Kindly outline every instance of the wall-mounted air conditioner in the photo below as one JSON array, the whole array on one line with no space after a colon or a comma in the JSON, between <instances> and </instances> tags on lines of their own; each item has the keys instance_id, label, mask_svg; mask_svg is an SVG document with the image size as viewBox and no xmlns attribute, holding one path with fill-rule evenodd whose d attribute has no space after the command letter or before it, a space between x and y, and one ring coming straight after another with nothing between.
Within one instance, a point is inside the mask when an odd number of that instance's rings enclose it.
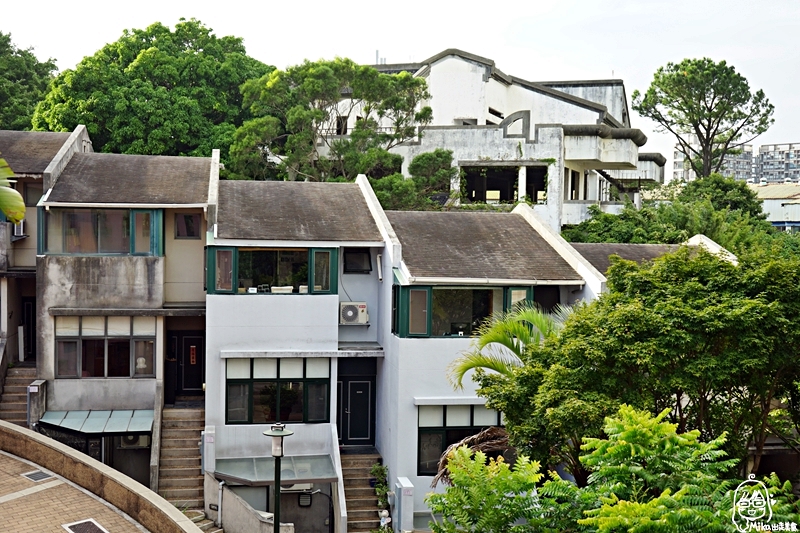
<instances>
[{"instance_id":1,"label":"wall-mounted air conditioner","mask_svg":"<svg viewBox=\"0 0 800 533\"><path fill-rule=\"evenodd\" d=\"M281 492L299 492L313 489L312 488L312 483L298 483L300 484L288 485L281 484Z\"/></svg>"},{"instance_id":2,"label":"wall-mounted air conditioner","mask_svg":"<svg viewBox=\"0 0 800 533\"><path fill-rule=\"evenodd\" d=\"M147 448L150 446L150 435L139 435L129 434L121 436L120 448L132 449L136 449Z\"/></svg>"},{"instance_id":3,"label":"wall-mounted air conditioner","mask_svg":"<svg viewBox=\"0 0 800 533\"><path fill-rule=\"evenodd\" d=\"M369 319L366 302L340 302L340 325L367 324Z\"/></svg>"},{"instance_id":4,"label":"wall-mounted air conditioner","mask_svg":"<svg viewBox=\"0 0 800 533\"><path fill-rule=\"evenodd\" d=\"M22 220L16 224L14 224L13 231L13 236L17 237L24 236L25 234L25 219Z\"/></svg>"}]
</instances>

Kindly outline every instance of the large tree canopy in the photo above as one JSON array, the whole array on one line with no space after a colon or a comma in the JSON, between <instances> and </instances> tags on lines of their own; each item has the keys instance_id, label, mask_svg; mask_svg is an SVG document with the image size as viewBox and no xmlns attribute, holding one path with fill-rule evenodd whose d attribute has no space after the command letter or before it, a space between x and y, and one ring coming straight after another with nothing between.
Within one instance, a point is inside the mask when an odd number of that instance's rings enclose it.
<instances>
[{"instance_id":1,"label":"large tree canopy","mask_svg":"<svg viewBox=\"0 0 800 533\"><path fill-rule=\"evenodd\" d=\"M632 94L633 107L639 114L655 121L662 131L668 131L676 136L681 151L686 157L697 176L704 177L720 170L726 155L766 131L774 121L772 117L774 108L761 90L751 92L747 80L725 61L715 62L708 58L698 59L685 59L678 64L670 63L656 71L650 86L643 95L637 90ZM691 135L696 136L697 144L692 142Z\"/></svg>"},{"instance_id":2,"label":"large tree canopy","mask_svg":"<svg viewBox=\"0 0 800 533\"><path fill-rule=\"evenodd\" d=\"M27 130L31 128L31 120L36 104L43 98L56 66L53 59L41 62L35 57L31 49L19 49L11 41L11 35L0 32L0 129L13 130Z\"/></svg>"},{"instance_id":3,"label":"large tree canopy","mask_svg":"<svg viewBox=\"0 0 800 533\"><path fill-rule=\"evenodd\" d=\"M225 158L235 130L248 115L242 108L242 98L239 88L246 80L262 76L273 68L247 56L241 39L233 36L218 37L198 20L182 21L172 30L158 22L143 30L126 30L121 38L82 60L75 69L62 72L54 81L50 91L36 109L32 123L37 130L70 131L78 124L86 124L97 151L161 155L210 155L212 148L220 148Z\"/></svg>"},{"instance_id":4,"label":"large tree canopy","mask_svg":"<svg viewBox=\"0 0 800 533\"><path fill-rule=\"evenodd\" d=\"M319 181L338 178L353 179L360 172L378 178L398 172L402 160L386 152L389 148L417 136L418 128L429 123L432 117L430 108L421 105L429 96L424 79L414 77L407 73L393 75L383 74L371 67L358 65L349 59L337 58L331 61L305 62L282 71L277 70L245 84L242 89L246 104L254 117L237 130L235 142L232 148L233 171L242 176L256 179L295 178ZM348 121L354 114L358 119L352 131L347 130Z\"/></svg>"}]
</instances>

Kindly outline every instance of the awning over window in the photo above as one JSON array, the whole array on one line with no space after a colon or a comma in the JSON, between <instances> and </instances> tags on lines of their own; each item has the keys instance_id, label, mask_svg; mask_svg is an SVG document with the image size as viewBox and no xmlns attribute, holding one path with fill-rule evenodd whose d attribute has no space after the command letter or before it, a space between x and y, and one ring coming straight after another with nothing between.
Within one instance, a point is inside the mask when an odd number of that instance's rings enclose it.
<instances>
[{"instance_id":1,"label":"awning over window","mask_svg":"<svg viewBox=\"0 0 800 533\"><path fill-rule=\"evenodd\" d=\"M259 486L274 485L275 462L273 457L256 457L251 458L217 459L215 475L218 479L250 486ZM281 464L281 486L303 483L333 482L338 480L337 475L330 455L310 455L308 456L288 456L283 458Z\"/></svg>"},{"instance_id":2,"label":"awning over window","mask_svg":"<svg viewBox=\"0 0 800 533\"><path fill-rule=\"evenodd\" d=\"M39 421L51 426L88 434L117 434L148 433L152 432L154 414L153 410L81 410L77 411L47 411Z\"/></svg>"}]
</instances>

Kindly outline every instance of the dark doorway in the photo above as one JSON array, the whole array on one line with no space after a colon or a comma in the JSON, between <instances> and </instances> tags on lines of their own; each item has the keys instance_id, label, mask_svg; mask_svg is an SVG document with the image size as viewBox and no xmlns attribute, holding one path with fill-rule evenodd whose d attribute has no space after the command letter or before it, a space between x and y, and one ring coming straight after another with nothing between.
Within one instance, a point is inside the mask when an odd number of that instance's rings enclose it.
<instances>
[{"instance_id":1,"label":"dark doorway","mask_svg":"<svg viewBox=\"0 0 800 533\"><path fill-rule=\"evenodd\" d=\"M375 392L376 378L376 359L339 359L339 373L337 387L337 426L339 433L339 438L342 445L373 445L375 441L375 412L376 396Z\"/></svg>"},{"instance_id":2,"label":"dark doorway","mask_svg":"<svg viewBox=\"0 0 800 533\"><path fill-rule=\"evenodd\" d=\"M544 310L549 312L552 311L555 306L560 303L560 286L542 286L538 286L534 288L534 302L540 306Z\"/></svg>"},{"instance_id":3,"label":"dark doorway","mask_svg":"<svg viewBox=\"0 0 800 533\"><path fill-rule=\"evenodd\" d=\"M517 181L519 176L518 167L461 167L465 173L466 187L466 201L474 203L489 203L514 202L516 198Z\"/></svg>"},{"instance_id":4,"label":"dark doorway","mask_svg":"<svg viewBox=\"0 0 800 533\"><path fill-rule=\"evenodd\" d=\"M205 362L204 351L205 343L203 331L174 331L168 333L167 366L171 363L175 366L175 393L179 395L198 396L203 395L204 372ZM167 383L167 388L171 384Z\"/></svg>"},{"instance_id":5,"label":"dark doorway","mask_svg":"<svg viewBox=\"0 0 800 533\"><path fill-rule=\"evenodd\" d=\"M21 297L22 311L22 321L24 336L24 359L30 361L35 360L36 348L36 302L35 298L29 297Z\"/></svg>"}]
</instances>

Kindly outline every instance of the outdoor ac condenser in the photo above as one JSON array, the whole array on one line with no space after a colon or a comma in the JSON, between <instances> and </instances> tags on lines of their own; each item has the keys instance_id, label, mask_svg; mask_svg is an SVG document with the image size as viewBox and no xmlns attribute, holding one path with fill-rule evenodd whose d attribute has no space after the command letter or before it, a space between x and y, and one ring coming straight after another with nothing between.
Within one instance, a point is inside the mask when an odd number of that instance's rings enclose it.
<instances>
[{"instance_id":1,"label":"outdoor ac condenser","mask_svg":"<svg viewBox=\"0 0 800 533\"><path fill-rule=\"evenodd\" d=\"M369 319L366 302L340 302L340 325L367 324Z\"/></svg>"}]
</instances>

